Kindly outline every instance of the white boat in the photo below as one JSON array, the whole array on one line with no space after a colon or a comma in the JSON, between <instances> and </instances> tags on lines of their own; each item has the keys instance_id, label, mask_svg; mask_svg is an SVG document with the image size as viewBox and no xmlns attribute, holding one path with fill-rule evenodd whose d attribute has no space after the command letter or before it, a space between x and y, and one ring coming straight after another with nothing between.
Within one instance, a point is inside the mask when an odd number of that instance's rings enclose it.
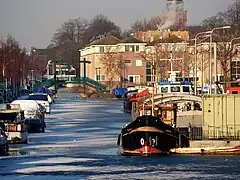
<instances>
[{"instance_id":1,"label":"white boat","mask_svg":"<svg viewBox=\"0 0 240 180\"><path fill-rule=\"evenodd\" d=\"M50 114L51 109L51 105L53 102L52 98L47 94L43 93L32 93L34 94L29 94L29 98L28 96L27 100L34 100L39 104L40 104L45 108L45 112L48 114Z\"/></svg>"},{"instance_id":2,"label":"white boat","mask_svg":"<svg viewBox=\"0 0 240 180\"><path fill-rule=\"evenodd\" d=\"M34 100L16 100L12 102L11 105L12 108L17 105L20 105L21 110L25 112L24 113L25 123L26 123L28 128L28 132L45 132L46 125L45 122L45 110L43 106L39 104Z\"/></svg>"}]
</instances>

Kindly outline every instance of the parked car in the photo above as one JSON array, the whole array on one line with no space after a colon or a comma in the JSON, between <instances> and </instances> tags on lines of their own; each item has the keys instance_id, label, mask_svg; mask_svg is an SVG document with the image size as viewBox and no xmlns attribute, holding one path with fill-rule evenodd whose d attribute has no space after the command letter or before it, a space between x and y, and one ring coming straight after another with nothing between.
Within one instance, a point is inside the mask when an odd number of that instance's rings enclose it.
<instances>
[{"instance_id":1,"label":"parked car","mask_svg":"<svg viewBox=\"0 0 240 180\"><path fill-rule=\"evenodd\" d=\"M11 103L12 108L15 105L20 105L21 110L25 112L24 113L25 122L27 125L28 132L45 132L46 125L45 122L45 109L42 105L38 104L35 100L16 100Z\"/></svg>"},{"instance_id":2,"label":"parked car","mask_svg":"<svg viewBox=\"0 0 240 180\"><path fill-rule=\"evenodd\" d=\"M39 104L40 104L45 108L45 112L48 114L50 114L51 109L50 105L53 103L52 99L48 94L42 93L32 93L31 95L30 93L27 99L28 100L34 100Z\"/></svg>"}]
</instances>

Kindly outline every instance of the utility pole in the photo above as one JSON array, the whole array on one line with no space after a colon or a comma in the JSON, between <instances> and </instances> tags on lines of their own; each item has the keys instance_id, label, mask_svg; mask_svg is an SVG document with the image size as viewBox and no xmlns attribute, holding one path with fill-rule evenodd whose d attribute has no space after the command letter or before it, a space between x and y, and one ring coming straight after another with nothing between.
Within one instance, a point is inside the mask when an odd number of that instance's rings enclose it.
<instances>
[{"instance_id":1,"label":"utility pole","mask_svg":"<svg viewBox=\"0 0 240 180\"><path fill-rule=\"evenodd\" d=\"M34 70L31 70L31 88L32 92L34 92L34 88L33 81L34 81L33 74Z\"/></svg>"},{"instance_id":2,"label":"utility pole","mask_svg":"<svg viewBox=\"0 0 240 180\"><path fill-rule=\"evenodd\" d=\"M79 50L79 54L78 65L79 72L78 73L78 79L80 83L81 75L81 65L80 61L81 57L81 50Z\"/></svg>"},{"instance_id":3,"label":"utility pole","mask_svg":"<svg viewBox=\"0 0 240 180\"><path fill-rule=\"evenodd\" d=\"M85 58L81 61L80 59L79 63L83 63L84 70L83 68L84 74L84 78L83 76L84 80L84 94L86 97L86 83L87 85L86 76L86 64L90 64L92 62L90 61L86 61L86 58Z\"/></svg>"},{"instance_id":4,"label":"utility pole","mask_svg":"<svg viewBox=\"0 0 240 180\"><path fill-rule=\"evenodd\" d=\"M55 92L57 92L57 80L56 67L56 59L52 60L54 61L54 84Z\"/></svg>"}]
</instances>

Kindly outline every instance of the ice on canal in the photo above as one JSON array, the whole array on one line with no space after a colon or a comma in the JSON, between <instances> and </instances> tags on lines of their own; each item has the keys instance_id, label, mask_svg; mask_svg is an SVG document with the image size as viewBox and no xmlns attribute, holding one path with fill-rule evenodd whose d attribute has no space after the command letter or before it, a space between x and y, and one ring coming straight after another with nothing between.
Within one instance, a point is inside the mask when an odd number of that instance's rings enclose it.
<instances>
[{"instance_id":1,"label":"ice on canal","mask_svg":"<svg viewBox=\"0 0 240 180\"><path fill-rule=\"evenodd\" d=\"M235 156L222 157L218 156L173 156L151 157L128 157L120 156L116 145L116 141L122 125L128 123L131 118L129 114L124 114L121 109L122 102L119 100L84 100L79 98L78 94L68 93L60 93L60 97L56 101L51 114L47 116L46 120L47 126L46 133L29 134L29 144L25 145L17 145L11 146L11 156L0 158L0 179L26 179L42 180L47 179L59 180L78 179L240 179L240 175L238 169L240 166L240 158Z\"/></svg>"}]
</instances>

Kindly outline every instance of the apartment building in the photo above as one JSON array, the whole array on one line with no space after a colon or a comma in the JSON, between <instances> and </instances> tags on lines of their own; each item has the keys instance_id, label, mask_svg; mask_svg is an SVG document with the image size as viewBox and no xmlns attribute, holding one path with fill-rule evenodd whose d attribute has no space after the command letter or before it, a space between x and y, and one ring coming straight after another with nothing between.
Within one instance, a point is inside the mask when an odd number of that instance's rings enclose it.
<instances>
[{"instance_id":1,"label":"apartment building","mask_svg":"<svg viewBox=\"0 0 240 180\"><path fill-rule=\"evenodd\" d=\"M144 52L145 50L146 43L143 42L133 37L129 37L125 39L119 39L111 35L107 35L90 43L84 48L79 50L80 52L80 60L83 61L84 59L90 62L90 63L86 65L86 75L90 78L100 82L106 84L111 80L114 81L115 87L123 84L133 85L146 84L146 62L142 56L141 57L141 52ZM118 68L119 72L117 73L113 72L110 75L109 70L109 66L110 68L114 61L121 63L121 67ZM80 70L81 76L83 76L84 70L83 64L80 64ZM114 73L114 77L112 77L113 73Z\"/></svg>"}]
</instances>

